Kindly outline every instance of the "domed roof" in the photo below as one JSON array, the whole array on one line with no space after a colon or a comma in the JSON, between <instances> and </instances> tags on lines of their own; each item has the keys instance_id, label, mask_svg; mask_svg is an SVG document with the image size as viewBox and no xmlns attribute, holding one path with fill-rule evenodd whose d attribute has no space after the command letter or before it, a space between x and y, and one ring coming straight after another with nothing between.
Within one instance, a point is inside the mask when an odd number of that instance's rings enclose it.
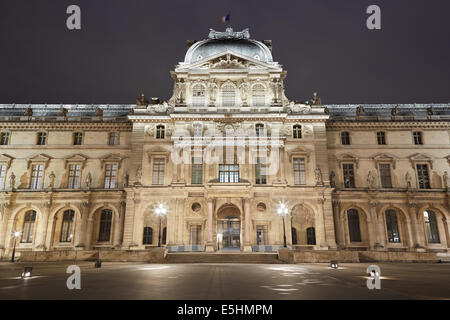
<instances>
[{"instance_id":1,"label":"domed roof","mask_svg":"<svg viewBox=\"0 0 450 320\"><path fill-rule=\"evenodd\" d=\"M206 59L211 56L229 51L244 56L264 62L272 62L273 58L270 50L264 43L249 38L248 28L241 32L233 32L233 28L227 28L226 32L218 32L211 30L208 39L197 42L188 49L185 58L185 63L194 63Z\"/></svg>"}]
</instances>

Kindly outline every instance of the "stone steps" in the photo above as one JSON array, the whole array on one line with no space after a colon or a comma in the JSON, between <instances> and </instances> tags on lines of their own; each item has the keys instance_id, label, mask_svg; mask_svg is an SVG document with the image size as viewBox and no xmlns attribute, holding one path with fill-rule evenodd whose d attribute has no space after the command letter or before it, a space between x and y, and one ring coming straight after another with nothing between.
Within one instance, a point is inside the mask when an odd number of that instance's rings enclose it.
<instances>
[{"instance_id":1,"label":"stone steps","mask_svg":"<svg viewBox=\"0 0 450 320\"><path fill-rule=\"evenodd\" d=\"M166 263L245 263L266 264L270 264L283 263L278 259L278 255L275 253L168 253L165 260Z\"/></svg>"}]
</instances>

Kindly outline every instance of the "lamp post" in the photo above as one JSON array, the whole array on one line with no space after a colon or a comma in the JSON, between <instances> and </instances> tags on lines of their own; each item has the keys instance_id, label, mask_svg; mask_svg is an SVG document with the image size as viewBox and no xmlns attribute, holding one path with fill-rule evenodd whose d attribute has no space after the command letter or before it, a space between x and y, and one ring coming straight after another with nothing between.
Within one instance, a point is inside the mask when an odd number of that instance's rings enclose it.
<instances>
[{"instance_id":1,"label":"lamp post","mask_svg":"<svg viewBox=\"0 0 450 320\"><path fill-rule=\"evenodd\" d=\"M282 202L277 210L277 213L282 216L283 220L283 232L284 248L287 248L286 236L285 223L285 216L288 215L289 211L285 204L283 203Z\"/></svg>"},{"instance_id":2,"label":"lamp post","mask_svg":"<svg viewBox=\"0 0 450 320\"><path fill-rule=\"evenodd\" d=\"M14 241L13 250L11 258L11 262L14 262L15 255L16 241L19 236L20 236L20 232L16 231L13 233Z\"/></svg>"},{"instance_id":3,"label":"lamp post","mask_svg":"<svg viewBox=\"0 0 450 320\"><path fill-rule=\"evenodd\" d=\"M161 247L161 229L162 219L162 215L165 215L167 211L163 204L159 204L157 208L155 210L156 215L160 216L159 217L159 226L158 243L158 247Z\"/></svg>"}]
</instances>

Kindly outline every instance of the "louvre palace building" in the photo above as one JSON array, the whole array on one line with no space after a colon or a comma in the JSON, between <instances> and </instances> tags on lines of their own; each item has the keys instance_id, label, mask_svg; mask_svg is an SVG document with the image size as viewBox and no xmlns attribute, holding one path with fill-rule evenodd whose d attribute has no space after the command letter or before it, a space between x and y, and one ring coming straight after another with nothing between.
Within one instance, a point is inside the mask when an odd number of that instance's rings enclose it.
<instances>
[{"instance_id":1,"label":"louvre palace building","mask_svg":"<svg viewBox=\"0 0 450 320\"><path fill-rule=\"evenodd\" d=\"M0 112L0 256L7 260L15 249L16 256L63 251L67 255L77 252L149 252L161 247L167 252L276 252L285 246L290 250L315 252L438 253L450 253L450 104L383 104L341 105L323 104L317 92L302 100L291 100L285 95L284 84L288 72L272 56L272 41L253 41L248 30L237 32L228 27L223 33L212 30L204 41L190 41L183 61L178 63L170 74L173 80L173 94L167 102L142 94L130 105L83 105L1 104Z\"/></svg>"}]
</instances>

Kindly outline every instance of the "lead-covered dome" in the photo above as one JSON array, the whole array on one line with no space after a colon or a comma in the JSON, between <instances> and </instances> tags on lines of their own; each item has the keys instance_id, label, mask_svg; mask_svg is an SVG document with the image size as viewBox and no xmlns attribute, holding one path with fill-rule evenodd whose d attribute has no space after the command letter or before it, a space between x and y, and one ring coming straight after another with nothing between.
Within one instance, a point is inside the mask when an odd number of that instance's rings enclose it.
<instances>
[{"instance_id":1,"label":"lead-covered dome","mask_svg":"<svg viewBox=\"0 0 450 320\"><path fill-rule=\"evenodd\" d=\"M255 40L249 39L249 35L248 28L240 32L233 32L233 28L227 28L225 32L218 32L211 29L208 39L197 42L190 47L187 52L185 58L185 63L194 63L208 58L217 54L229 51L244 56L264 62L273 62L273 58L270 49L263 43Z\"/></svg>"}]
</instances>

